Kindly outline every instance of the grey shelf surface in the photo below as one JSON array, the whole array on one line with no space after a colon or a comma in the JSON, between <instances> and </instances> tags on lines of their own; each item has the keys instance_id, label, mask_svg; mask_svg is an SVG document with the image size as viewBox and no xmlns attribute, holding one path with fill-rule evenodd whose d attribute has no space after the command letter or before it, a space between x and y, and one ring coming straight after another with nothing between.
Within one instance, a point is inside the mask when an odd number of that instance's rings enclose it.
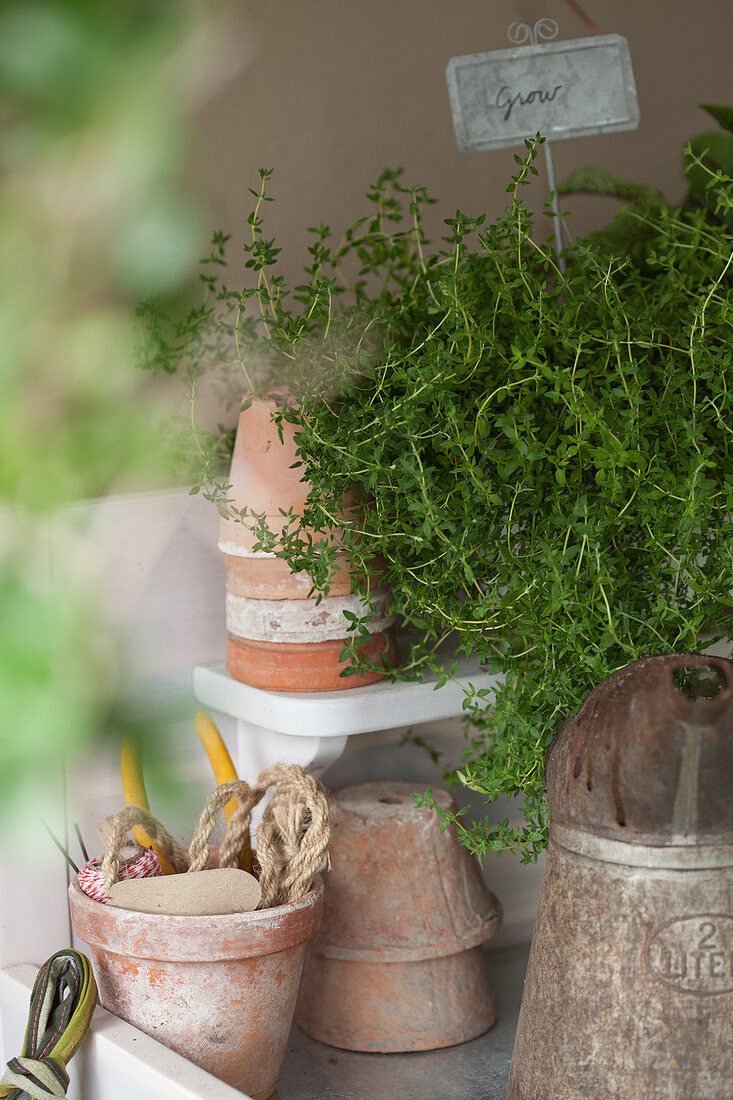
<instances>
[{"instance_id":1,"label":"grey shelf surface","mask_svg":"<svg viewBox=\"0 0 733 1100\"><path fill-rule=\"evenodd\" d=\"M484 1035L461 1045L428 1052L383 1055L354 1053L327 1046L309 1038L294 1025L274 1100L452 1100L504 1100L529 948L525 945L489 952L489 966L499 1008L499 1018L493 1028Z\"/></svg>"}]
</instances>

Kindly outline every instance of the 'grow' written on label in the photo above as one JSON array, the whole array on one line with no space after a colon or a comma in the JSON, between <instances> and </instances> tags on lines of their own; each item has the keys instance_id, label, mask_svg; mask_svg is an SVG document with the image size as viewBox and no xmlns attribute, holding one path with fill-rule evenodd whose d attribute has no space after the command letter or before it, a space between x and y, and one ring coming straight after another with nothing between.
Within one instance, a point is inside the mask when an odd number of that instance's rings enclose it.
<instances>
[{"instance_id":1,"label":"'grow' written on label","mask_svg":"<svg viewBox=\"0 0 733 1100\"><path fill-rule=\"evenodd\" d=\"M448 62L446 76L458 148L465 153L520 144L538 131L551 140L596 133L636 128L640 119L627 40L617 35L605 35L456 57Z\"/></svg>"}]
</instances>

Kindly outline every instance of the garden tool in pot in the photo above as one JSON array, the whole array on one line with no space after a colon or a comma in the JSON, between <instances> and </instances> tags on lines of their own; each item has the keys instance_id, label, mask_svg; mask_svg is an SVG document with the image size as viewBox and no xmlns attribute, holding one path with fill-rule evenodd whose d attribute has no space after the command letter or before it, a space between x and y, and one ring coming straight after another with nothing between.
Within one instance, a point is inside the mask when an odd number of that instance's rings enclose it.
<instances>
[{"instance_id":1,"label":"garden tool in pot","mask_svg":"<svg viewBox=\"0 0 733 1100\"><path fill-rule=\"evenodd\" d=\"M733 661L709 656L669 655L645 658L622 669L601 683L558 732L547 757L550 842L513 1054L507 1100L584 1100L593 1097L717 1100L730 1095L733 1078L733 905Z\"/></svg>"},{"instance_id":2,"label":"garden tool in pot","mask_svg":"<svg viewBox=\"0 0 733 1100\"><path fill-rule=\"evenodd\" d=\"M194 719L194 728L205 750L218 785L237 781L238 776L220 732L211 718L203 712L198 712ZM140 746L134 738L125 735L121 743L121 773L126 806L137 807L149 812L150 808L145 787ZM152 847L158 856L163 875L174 874L174 867L164 853L138 824L132 830L137 843L146 847ZM238 864L243 871L252 872L252 855L249 837L245 837ZM225 808L225 818L228 823L237 807L236 798L232 798ZM107 838L103 835L102 839L106 843Z\"/></svg>"},{"instance_id":3,"label":"garden tool in pot","mask_svg":"<svg viewBox=\"0 0 733 1100\"><path fill-rule=\"evenodd\" d=\"M144 808L132 805L100 822L97 829L105 839L106 850L103 859L89 862L78 875L78 886L89 898L139 912L184 916L201 916L253 911L299 900L312 890L319 875L329 864L330 823L327 796L321 783L297 765L276 764L262 772L253 787L241 779L219 784L208 798L188 848L184 847ZM171 869L171 875L160 876L160 867L151 873L129 874L124 855L130 851L128 832L142 829L146 838ZM259 879L240 868L242 849L249 849L251 813L272 787L272 794L258 830ZM211 852L210 840L218 815L223 809L226 821L225 835L217 854ZM93 882L81 881L86 872ZM144 853L155 856L152 847Z\"/></svg>"}]
</instances>

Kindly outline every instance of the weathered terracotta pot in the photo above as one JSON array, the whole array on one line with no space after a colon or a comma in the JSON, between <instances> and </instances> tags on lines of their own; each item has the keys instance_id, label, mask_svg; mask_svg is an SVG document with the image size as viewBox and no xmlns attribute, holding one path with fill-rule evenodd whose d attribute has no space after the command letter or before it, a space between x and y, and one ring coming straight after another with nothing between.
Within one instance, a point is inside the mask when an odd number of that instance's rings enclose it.
<instances>
[{"instance_id":1,"label":"weathered terracotta pot","mask_svg":"<svg viewBox=\"0 0 733 1100\"><path fill-rule=\"evenodd\" d=\"M417 808L412 797L415 785L396 782L371 782L345 788L331 795L332 868L325 878L324 922L320 933L308 949L295 1020L314 1039L349 1050L383 1052L427 1050L463 1042L484 1033L497 1019L496 1005L481 944L495 934L501 923L501 910L497 899L487 890L477 864L450 829L441 833L439 816L432 810ZM455 803L446 790L432 791L439 806L455 809Z\"/></svg>"},{"instance_id":2,"label":"weathered terracotta pot","mask_svg":"<svg viewBox=\"0 0 733 1100\"><path fill-rule=\"evenodd\" d=\"M581 1100L612 1097L616 1100L716 1100L733 1095L733 910L733 660L681 654L644 658L614 673L592 691L577 714L566 720L548 751L546 772L550 818L549 846L510 1071L507 1100ZM723 690L715 697L688 698L675 686L674 673L681 668L706 669L722 677Z\"/></svg>"},{"instance_id":3,"label":"weathered terracotta pot","mask_svg":"<svg viewBox=\"0 0 733 1100\"><path fill-rule=\"evenodd\" d=\"M308 572L292 573L284 561L274 556L254 555L246 557L227 554L226 559L226 592L239 597L262 600L306 599L314 586ZM344 555L340 555L331 584L330 595L345 595L351 592L351 575Z\"/></svg>"},{"instance_id":4,"label":"weathered terracotta pot","mask_svg":"<svg viewBox=\"0 0 733 1100\"><path fill-rule=\"evenodd\" d=\"M292 600L253 600L227 593L227 622L228 634L227 669L234 678L249 685L271 690L302 691L341 690L374 682L384 677L382 672L365 672L346 677L340 676L346 665L340 658L349 624L345 614L363 616L366 610L362 600L354 595ZM374 591L374 610L370 616L369 639L359 646L360 656L371 662L379 662L383 656L390 664L396 664L397 656L392 627L394 619L389 613L391 595L386 588Z\"/></svg>"},{"instance_id":5,"label":"weathered terracotta pot","mask_svg":"<svg viewBox=\"0 0 733 1100\"><path fill-rule=\"evenodd\" d=\"M236 596L260 600L308 599L314 584L306 571L291 573L285 561L272 555L252 554L248 556L226 555L226 592ZM347 596L352 590L352 576L346 554L337 554L334 573L330 580L329 597ZM386 568L383 558L375 558L369 568L369 573L377 585Z\"/></svg>"},{"instance_id":6,"label":"weathered terracotta pot","mask_svg":"<svg viewBox=\"0 0 733 1100\"><path fill-rule=\"evenodd\" d=\"M84 895L75 881L68 887L74 933L88 945L102 1006L255 1100L264 1100L274 1093L290 1030L306 946L317 930L322 916L322 883L300 901L260 911L230 915L198 917L138 913L102 904Z\"/></svg>"},{"instance_id":7,"label":"weathered terracotta pot","mask_svg":"<svg viewBox=\"0 0 733 1100\"><path fill-rule=\"evenodd\" d=\"M253 686L271 690L318 691L354 688L382 679L383 671L341 677L344 666L339 660L350 626L349 615L363 617L367 610L352 590L354 580L346 554L339 554L328 594L311 595L312 581L306 572L291 573L284 562L274 554L254 549L257 536L243 523L221 519L219 547L226 555L227 615L228 638L227 669L234 678ZM277 536L287 522L282 511L302 516L310 490L296 453L296 426L282 424L282 439L272 417L292 399L285 387L279 387L256 399L240 415L230 475L232 506L265 517L268 528ZM378 662L383 656L391 665L397 662L389 589L374 588L374 582L384 573L385 562L376 560L370 578L377 602L368 622L369 640L360 646L359 653L368 660ZM343 494L343 515L357 515L359 508L359 490Z\"/></svg>"},{"instance_id":8,"label":"weathered terracotta pot","mask_svg":"<svg viewBox=\"0 0 733 1100\"><path fill-rule=\"evenodd\" d=\"M282 439L272 416L285 408L288 402L293 400L286 387L279 386L272 389L261 398L253 398L249 407L240 413L230 472L231 489L229 495L232 507L265 516L269 530L277 536L288 522L281 512L292 510L295 515L302 515L311 488L303 478L303 469L296 452L296 425L282 423ZM249 519L245 523L223 518L220 523L219 548L227 555L249 557L258 539L248 528ZM356 508L360 494L355 490L343 494L343 512L348 514ZM260 555L261 562L268 561L267 556Z\"/></svg>"},{"instance_id":9,"label":"weathered terracotta pot","mask_svg":"<svg viewBox=\"0 0 733 1100\"><path fill-rule=\"evenodd\" d=\"M340 690L371 684L383 679L383 673L370 671L358 672L343 678L340 673L350 664L339 660L344 644L343 640L331 640L318 643L284 644L245 639L229 634L227 645L226 669L233 678L254 687L276 691L314 692ZM370 662L378 662L384 657L389 665L397 665L398 657L393 630L370 635L369 640L358 647L359 655Z\"/></svg>"},{"instance_id":10,"label":"weathered terracotta pot","mask_svg":"<svg viewBox=\"0 0 733 1100\"><path fill-rule=\"evenodd\" d=\"M229 494L233 508L245 508L267 517L268 527L275 533L282 531L285 521L279 510L292 508L296 515L302 514L309 491L308 484L302 480L302 466L298 467L294 426L284 424L282 441L271 415L285 408L288 394L284 387L276 387L262 398L254 398L249 407L240 413L230 472L231 489ZM233 554L251 552L256 540L245 524L221 518L219 546L224 553Z\"/></svg>"}]
</instances>

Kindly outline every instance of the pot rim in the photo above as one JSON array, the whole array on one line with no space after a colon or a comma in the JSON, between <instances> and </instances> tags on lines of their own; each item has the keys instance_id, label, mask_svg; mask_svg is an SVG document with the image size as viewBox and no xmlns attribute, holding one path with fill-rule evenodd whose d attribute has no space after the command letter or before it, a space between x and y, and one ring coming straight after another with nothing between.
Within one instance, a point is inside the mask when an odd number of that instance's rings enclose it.
<instances>
[{"instance_id":1,"label":"pot rim","mask_svg":"<svg viewBox=\"0 0 733 1100\"><path fill-rule=\"evenodd\" d=\"M97 902L83 893L75 877L69 885L68 894L73 928L76 935L91 947L107 952L142 959L161 961L202 962L242 959L274 954L302 945L311 940L320 927L323 905L323 884L320 878L313 889L300 900L271 908L242 913L188 916L136 912Z\"/></svg>"}]
</instances>

